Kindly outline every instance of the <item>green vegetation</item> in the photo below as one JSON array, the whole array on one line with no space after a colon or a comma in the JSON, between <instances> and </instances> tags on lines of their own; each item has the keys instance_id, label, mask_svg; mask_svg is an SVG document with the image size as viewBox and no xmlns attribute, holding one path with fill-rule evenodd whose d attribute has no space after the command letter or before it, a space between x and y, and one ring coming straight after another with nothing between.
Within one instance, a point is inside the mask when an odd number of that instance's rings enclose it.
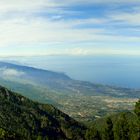
<instances>
[{"instance_id":1,"label":"green vegetation","mask_svg":"<svg viewBox=\"0 0 140 140\"><path fill-rule=\"evenodd\" d=\"M138 117L138 118L140 122L140 100L136 103L135 108L135 110L134 110Z\"/></svg>"},{"instance_id":2,"label":"green vegetation","mask_svg":"<svg viewBox=\"0 0 140 140\"><path fill-rule=\"evenodd\" d=\"M108 117L106 121L106 125L108 126L106 126L104 135L106 140L113 140L114 138L113 127L113 123L110 117Z\"/></svg>"},{"instance_id":3,"label":"green vegetation","mask_svg":"<svg viewBox=\"0 0 140 140\"><path fill-rule=\"evenodd\" d=\"M137 101L140 96L140 90L109 86L105 85L98 84L94 84L89 82L79 81L71 79L70 77L62 73L54 72L46 70L43 70L35 68L13 64L10 63L0 62L0 67L1 71L0 78L0 84L15 92L19 93L26 97L38 102L47 104L51 104L70 116L71 117L78 121L91 124L95 120L111 114L122 112L131 111L134 109L135 102ZM24 75L10 75L6 76L3 71L11 69L20 72Z\"/></svg>"},{"instance_id":4,"label":"green vegetation","mask_svg":"<svg viewBox=\"0 0 140 140\"><path fill-rule=\"evenodd\" d=\"M24 97L10 91L5 88L1 87L0 88L0 105L1 103L0 110L0 135L1 139L10 139L10 137L14 139L19 139L21 138L27 140L31 140L31 139L36 140L43 139L41 140L47 139L52 140L61 139L59 140L68 139L72 139L72 140L76 139L80 139L82 140L84 136L84 132L86 128L81 124L76 121L52 106L47 104L40 104L36 102L34 102Z\"/></svg>"},{"instance_id":5,"label":"green vegetation","mask_svg":"<svg viewBox=\"0 0 140 140\"><path fill-rule=\"evenodd\" d=\"M96 95L77 94L74 92L68 93L64 93L64 91L60 92L58 92L51 90L47 87L31 84L15 82L6 80L0 79L0 84L6 87L23 95L24 96L41 103L47 103L51 104L55 106L63 112L67 114L78 121L91 124L90 123L99 118L101 118L107 115L108 115L129 110L130 111L134 109L135 102L139 99L135 98L128 98L114 97L102 95L98 95L98 93L93 93ZM120 94L114 91L113 90L114 94ZM125 89L124 92L126 92ZM111 88L110 91L111 93Z\"/></svg>"},{"instance_id":6,"label":"green vegetation","mask_svg":"<svg viewBox=\"0 0 140 140\"><path fill-rule=\"evenodd\" d=\"M116 140L129 140L130 138L129 133L130 129L129 131L129 126L128 121L125 115L126 114L121 114L117 121L116 127L115 128L115 132Z\"/></svg>"},{"instance_id":7,"label":"green vegetation","mask_svg":"<svg viewBox=\"0 0 140 140\"><path fill-rule=\"evenodd\" d=\"M86 131L85 138L87 140L101 140L101 137L98 130L93 126L88 130Z\"/></svg>"},{"instance_id":8,"label":"green vegetation","mask_svg":"<svg viewBox=\"0 0 140 140\"><path fill-rule=\"evenodd\" d=\"M0 110L0 140L57 140L140 140L140 100L136 103L135 107L134 112L127 112L119 113L115 115L111 115L103 118L98 119L92 122L92 124L88 127L76 121L64 113L63 113L51 105L47 104L43 104L29 100L29 99L11 91L3 87L0 87L0 105L1 103Z\"/></svg>"},{"instance_id":9,"label":"green vegetation","mask_svg":"<svg viewBox=\"0 0 140 140\"><path fill-rule=\"evenodd\" d=\"M99 132L100 135L102 140L139 140L140 138L140 123L139 119L140 105L140 99L136 104L135 109L135 113L127 112L120 113L116 115L112 115L112 116L106 118L102 118L94 122L92 126L87 130L86 134L89 134L85 136L87 140L91 140L91 137L95 136L95 132ZM99 138L98 138L99 140L101 139Z\"/></svg>"}]
</instances>

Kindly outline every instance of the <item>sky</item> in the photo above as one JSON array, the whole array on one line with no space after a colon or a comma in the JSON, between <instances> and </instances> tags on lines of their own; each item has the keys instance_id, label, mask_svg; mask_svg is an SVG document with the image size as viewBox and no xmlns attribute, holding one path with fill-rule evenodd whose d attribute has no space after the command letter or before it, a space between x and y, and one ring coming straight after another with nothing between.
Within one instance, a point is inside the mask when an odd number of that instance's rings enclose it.
<instances>
[{"instance_id":1,"label":"sky","mask_svg":"<svg viewBox=\"0 0 140 140\"><path fill-rule=\"evenodd\" d=\"M53 55L87 55L140 55L140 0L58 0L0 0L0 57L11 56L20 56Z\"/></svg>"}]
</instances>

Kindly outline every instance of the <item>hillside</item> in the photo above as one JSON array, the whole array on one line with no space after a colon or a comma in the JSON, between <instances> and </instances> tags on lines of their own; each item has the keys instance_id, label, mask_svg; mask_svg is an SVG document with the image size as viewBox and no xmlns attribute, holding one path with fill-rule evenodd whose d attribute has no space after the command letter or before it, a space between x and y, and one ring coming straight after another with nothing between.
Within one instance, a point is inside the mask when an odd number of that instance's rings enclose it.
<instances>
[{"instance_id":1,"label":"hillside","mask_svg":"<svg viewBox=\"0 0 140 140\"><path fill-rule=\"evenodd\" d=\"M86 132L85 136L86 140L122 140L140 140L140 100L135 104L135 108L133 111L129 112L130 111L118 113L114 115L115 114L111 115L105 116L90 123L88 130Z\"/></svg>"},{"instance_id":2,"label":"hillside","mask_svg":"<svg viewBox=\"0 0 140 140\"><path fill-rule=\"evenodd\" d=\"M49 103L57 107L64 112L76 120L85 122L94 120L105 115L128 110L133 110L135 102L140 98L140 89L131 89L104 85L91 83L90 82L74 80L65 74L51 71L45 70L24 66L2 62L0 62L0 84L14 91L21 93L22 95L42 103Z\"/></svg>"},{"instance_id":3,"label":"hillside","mask_svg":"<svg viewBox=\"0 0 140 140\"><path fill-rule=\"evenodd\" d=\"M0 77L6 80L19 82L22 83L28 83L41 86L45 86L51 90L58 92L61 92L66 94L70 93L69 94L75 93L73 94L88 95L101 95L115 97L124 97L139 98L140 96L140 90L124 88L110 86L98 84L94 84L89 82L76 80L70 78L70 77L63 73L61 73L45 70L40 69L31 67L18 65L4 62L0 62L0 70L1 74Z\"/></svg>"},{"instance_id":4,"label":"hillside","mask_svg":"<svg viewBox=\"0 0 140 140\"><path fill-rule=\"evenodd\" d=\"M12 92L5 88L0 86L0 105L1 103L0 110L0 139L3 140L60 140L115 140L139 140L140 136L140 100L136 103L134 112L127 112L119 113L115 115L104 116L104 117L93 122L87 127L71 118L67 115L63 113L51 105L47 104L42 104L35 102L16 93Z\"/></svg>"},{"instance_id":5,"label":"hillside","mask_svg":"<svg viewBox=\"0 0 140 140\"><path fill-rule=\"evenodd\" d=\"M84 138L83 134L85 130L85 127L74 120L51 105L47 104L39 104L38 102L34 102L16 93L12 92L7 89L3 87L0 87L0 105L1 103L0 110L0 138L3 139L23 139L27 140L34 139L49 139L56 140L70 139L75 140L73 139L79 140Z\"/></svg>"}]
</instances>

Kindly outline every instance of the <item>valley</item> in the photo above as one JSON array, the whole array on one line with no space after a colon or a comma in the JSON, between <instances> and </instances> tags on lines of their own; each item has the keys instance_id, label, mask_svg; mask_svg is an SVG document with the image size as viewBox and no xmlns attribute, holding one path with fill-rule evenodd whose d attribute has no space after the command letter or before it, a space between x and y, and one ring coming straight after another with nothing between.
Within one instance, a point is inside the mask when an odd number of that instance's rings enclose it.
<instances>
[{"instance_id":1,"label":"valley","mask_svg":"<svg viewBox=\"0 0 140 140\"><path fill-rule=\"evenodd\" d=\"M140 140L140 48L140 0L47 0L0 0L0 140Z\"/></svg>"},{"instance_id":2,"label":"valley","mask_svg":"<svg viewBox=\"0 0 140 140\"><path fill-rule=\"evenodd\" d=\"M74 80L64 74L55 72L47 71L39 69L23 66L1 62L0 65L1 76L0 77L0 84L14 91L19 92L23 95L31 99L44 103L49 103L55 106L78 121L89 123L94 120L103 116L116 113L130 110L130 111L134 109L134 105L140 96L140 90L124 88L108 86L105 85L95 84L88 82ZM7 70L9 72L7 76L6 74Z\"/></svg>"},{"instance_id":3,"label":"valley","mask_svg":"<svg viewBox=\"0 0 140 140\"><path fill-rule=\"evenodd\" d=\"M37 102L31 100L23 96L4 87L0 86L0 105L1 103L0 110L0 139L3 140L61 140L95 140L93 139L100 140L106 140L111 138L111 140L125 140L132 139L139 140L140 136L139 130L140 118L140 99L137 103L136 101L134 110L128 111L129 110L114 114L111 114L100 117L96 116L96 120L92 120L89 124L87 123L85 124L77 121L68 115L58 109L52 105L48 104L44 104ZM82 118L85 115L77 112ZM74 106L77 108L78 110L78 106Z\"/></svg>"}]
</instances>

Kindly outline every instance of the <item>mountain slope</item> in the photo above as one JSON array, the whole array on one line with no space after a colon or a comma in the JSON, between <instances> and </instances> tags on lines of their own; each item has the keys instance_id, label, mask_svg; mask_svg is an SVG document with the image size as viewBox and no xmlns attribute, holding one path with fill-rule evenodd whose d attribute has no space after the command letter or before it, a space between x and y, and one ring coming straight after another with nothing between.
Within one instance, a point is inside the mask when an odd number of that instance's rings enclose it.
<instances>
[{"instance_id":1,"label":"mountain slope","mask_svg":"<svg viewBox=\"0 0 140 140\"><path fill-rule=\"evenodd\" d=\"M2 132L1 131L6 133L11 134L9 137L13 135L13 137L16 137L28 140L33 139L41 138L52 139L56 139L60 140L67 139L83 139L83 135L85 128L85 127L74 120L67 115L50 105L46 104L40 104L36 102L34 102L24 97L12 92L7 89L3 87L0 87L0 105L1 103L0 110L0 133Z\"/></svg>"},{"instance_id":2,"label":"mountain slope","mask_svg":"<svg viewBox=\"0 0 140 140\"><path fill-rule=\"evenodd\" d=\"M0 62L0 84L14 91L21 93L22 95L39 102L45 103L49 103L55 106L73 118L79 121L90 121L108 114L129 110L133 110L134 104L140 97L140 89L132 89L117 87L110 86L98 84L94 84L89 82L74 80L70 78L70 77L63 73L54 72L46 70L43 70L35 68L13 64L2 62Z\"/></svg>"},{"instance_id":3,"label":"mountain slope","mask_svg":"<svg viewBox=\"0 0 140 140\"><path fill-rule=\"evenodd\" d=\"M0 78L7 79L5 80L13 81L21 83L27 83L46 87L54 91L68 94L94 95L102 95L114 97L124 97L139 98L140 96L140 90L124 88L110 86L98 84L94 84L89 82L74 80L70 78L70 77L63 73L61 73L45 70L34 68L31 67L18 65L4 62L0 62L0 71L1 73Z\"/></svg>"}]
</instances>

